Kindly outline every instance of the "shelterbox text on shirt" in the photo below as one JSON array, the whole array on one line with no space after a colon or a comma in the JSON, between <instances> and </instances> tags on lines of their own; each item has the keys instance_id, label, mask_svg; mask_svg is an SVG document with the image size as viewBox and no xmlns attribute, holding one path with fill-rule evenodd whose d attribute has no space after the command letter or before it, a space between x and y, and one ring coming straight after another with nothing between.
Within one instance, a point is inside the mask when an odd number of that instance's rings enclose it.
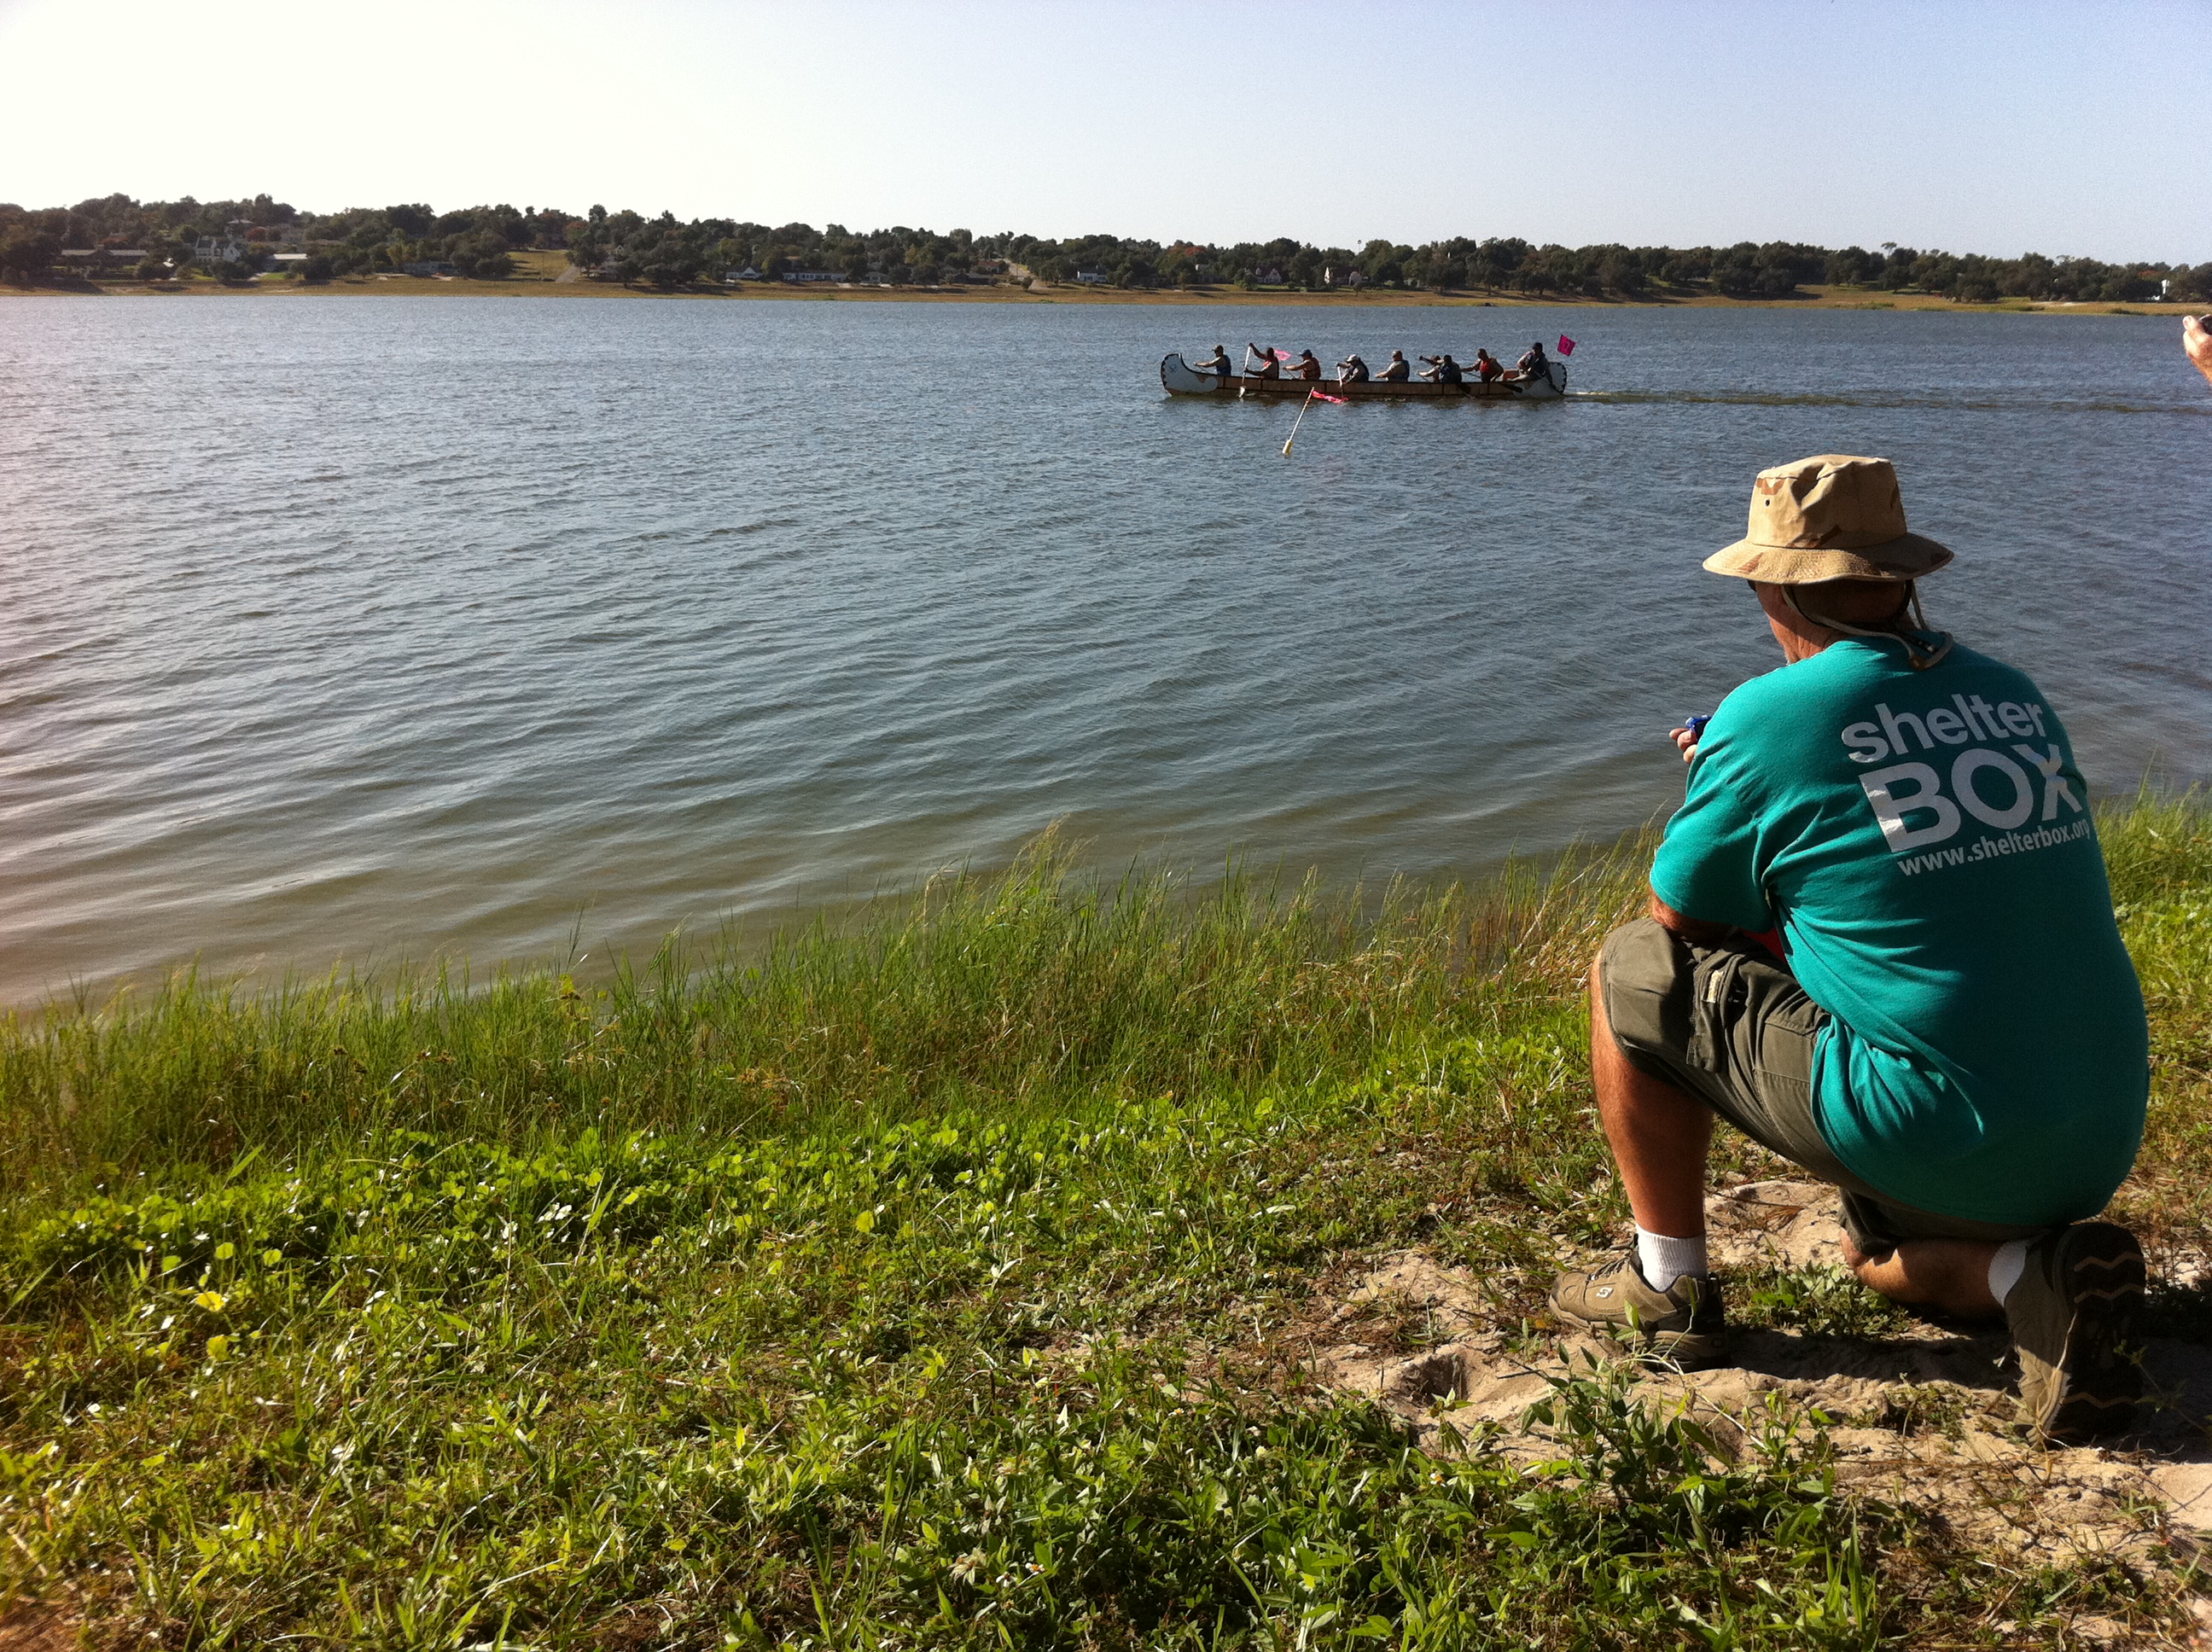
<instances>
[{"instance_id":1,"label":"shelterbox text on shirt","mask_svg":"<svg viewBox=\"0 0 2212 1652\"><path fill-rule=\"evenodd\" d=\"M1670 820L1651 875L1658 898L1685 915L1759 932L1780 926L1797 980L1832 1018L1815 1054L1814 1106L1824 1136L1845 1166L1889 1199L1937 1213L1995 1223L2059 1223L2094 1215L2127 1175L2140 1141L2148 1090L2148 1035L2139 986L2118 931L2087 794L2062 723L2024 673L1960 647L1931 670L1913 671L1895 643L1852 638L1742 685L1724 701L1703 733L1684 805Z\"/></svg>"}]
</instances>

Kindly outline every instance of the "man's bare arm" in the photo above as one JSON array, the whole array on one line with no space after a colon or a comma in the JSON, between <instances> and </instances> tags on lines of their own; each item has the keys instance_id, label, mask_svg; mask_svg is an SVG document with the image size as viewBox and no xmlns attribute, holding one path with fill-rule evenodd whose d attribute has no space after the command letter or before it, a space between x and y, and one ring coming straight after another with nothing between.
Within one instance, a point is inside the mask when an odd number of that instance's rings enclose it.
<instances>
[{"instance_id":1,"label":"man's bare arm","mask_svg":"<svg viewBox=\"0 0 2212 1652\"><path fill-rule=\"evenodd\" d=\"M1692 918L1674 910L1654 893L1650 896L1649 914L1662 926L1692 944L1711 945L1720 942L1734 932L1733 926Z\"/></svg>"},{"instance_id":2,"label":"man's bare arm","mask_svg":"<svg viewBox=\"0 0 2212 1652\"><path fill-rule=\"evenodd\" d=\"M2185 349L2190 360L2203 374L2209 382L2212 382L2212 316L2190 316L2185 318Z\"/></svg>"}]
</instances>

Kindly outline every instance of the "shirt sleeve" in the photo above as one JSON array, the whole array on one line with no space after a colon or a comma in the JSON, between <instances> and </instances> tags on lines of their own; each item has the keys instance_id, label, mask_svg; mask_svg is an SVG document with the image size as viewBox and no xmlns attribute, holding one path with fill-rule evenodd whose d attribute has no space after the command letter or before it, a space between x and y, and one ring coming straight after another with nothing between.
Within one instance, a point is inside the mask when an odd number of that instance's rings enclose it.
<instances>
[{"instance_id":1,"label":"shirt sleeve","mask_svg":"<svg viewBox=\"0 0 2212 1652\"><path fill-rule=\"evenodd\" d=\"M1686 917L1760 932L1776 926L1765 890L1758 801L1741 748L1722 726L1717 714L1691 767L1685 803L1668 822L1650 877L1654 891L1664 903Z\"/></svg>"}]
</instances>

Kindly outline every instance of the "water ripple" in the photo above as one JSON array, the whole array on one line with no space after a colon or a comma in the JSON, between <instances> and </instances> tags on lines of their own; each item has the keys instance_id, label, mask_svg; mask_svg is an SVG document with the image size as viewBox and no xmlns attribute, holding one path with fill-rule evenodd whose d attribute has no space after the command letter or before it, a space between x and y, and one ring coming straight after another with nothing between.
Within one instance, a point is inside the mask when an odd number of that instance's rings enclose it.
<instances>
[{"instance_id":1,"label":"water ripple","mask_svg":"<svg viewBox=\"0 0 2212 1652\"><path fill-rule=\"evenodd\" d=\"M1057 819L1109 865L1139 852L1364 873L1468 872L1650 818L1680 785L1661 731L1772 659L1740 586L1698 575L1696 561L1739 531L1751 472L1805 452L1876 451L1899 460L1915 524L1961 551L1929 596L1941 621L2037 672L2066 714L2094 779L2124 788L2154 761L2177 779L2212 773L2203 525L2212 500L2193 420L2212 411L2166 325L2136 319L1710 312L1265 312L1267 331L1329 351L1474 347L1480 326L1576 331L1575 394L1562 404L1316 407L1287 462L1284 408L1163 401L1153 369L1190 317L1171 309L460 302L375 298L331 302L0 302L0 1002L185 959L273 970L462 950L483 958L562 952L580 914L595 952L732 917L759 926L962 860L988 865ZM1262 312L1210 314L1208 332L1257 337Z\"/></svg>"}]
</instances>

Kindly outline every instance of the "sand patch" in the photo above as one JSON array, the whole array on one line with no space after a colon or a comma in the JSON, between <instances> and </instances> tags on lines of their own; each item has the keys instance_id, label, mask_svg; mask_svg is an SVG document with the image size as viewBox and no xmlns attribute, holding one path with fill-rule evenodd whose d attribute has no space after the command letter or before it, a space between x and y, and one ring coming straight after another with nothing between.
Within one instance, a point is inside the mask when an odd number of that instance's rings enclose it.
<instances>
[{"instance_id":1,"label":"sand patch","mask_svg":"<svg viewBox=\"0 0 2212 1652\"><path fill-rule=\"evenodd\" d=\"M36 1605L25 1605L0 1613L0 1652L61 1652L79 1643L76 1622L58 1611Z\"/></svg>"},{"instance_id":2,"label":"sand patch","mask_svg":"<svg viewBox=\"0 0 2212 1652\"><path fill-rule=\"evenodd\" d=\"M2152 1340L2144 1357L2151 1398L2135 1433L2101 1446L2044 1451L2030 1447L2019 1431L2010 1345L2000 1331L1976 1333L1917 1325L1903 1335L1863 1338L1750 1328L1732 1336L1726 1365L1698 1372L1631 1366L1637 1391L1708 1424L1719 1440L1748 1442L1774 1418L1824 1421L1839 1483L1940 1516L1960 1537L2014 1557L2054 1562L2142 1552L2154 1546L2212 1547L2212 1348L2169 1339ZM1526 1335L1500 1325L1474 1276L1419 1253L1403 1253L1370 1270L1328 1312L1342 1341L1317 1355L1311 1366L1326 1382L1366 1396L1401 1418L1425 1447L1449 1449L1448 1430L1524 1465L1556 1455L1542 1429L1522 1420L1562 1378L1619 1364L1618 1351L1581 1333ZM1814 1184L1770 1181L1732 1189L1708 1201L1717 1267L1725 1272L1833 1266L1840 1232L1833 1190Z\"/></svg>"}]
</instances>

